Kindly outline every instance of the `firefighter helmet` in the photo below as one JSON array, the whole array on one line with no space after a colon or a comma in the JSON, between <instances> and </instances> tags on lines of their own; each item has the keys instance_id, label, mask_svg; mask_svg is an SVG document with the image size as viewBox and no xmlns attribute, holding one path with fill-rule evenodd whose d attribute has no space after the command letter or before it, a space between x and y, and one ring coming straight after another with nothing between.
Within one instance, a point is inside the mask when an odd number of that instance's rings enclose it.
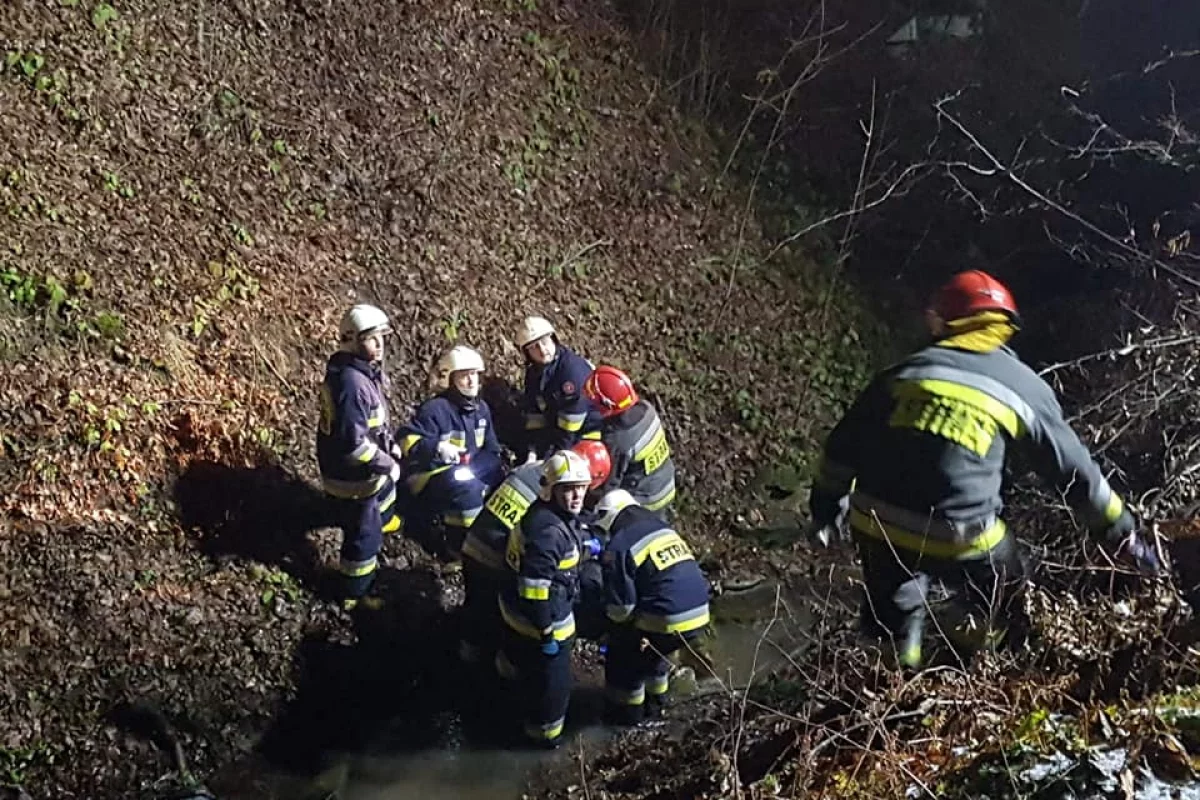
<instances>
[{"instance_id":1,"label":"firefighter helmet","mask_svg":"<svg viewBox=\"0 0 1200 800\"><path fill-rule=\"evenodd\" d=\"M435 370L435 385L440 390L450 389L451 373L467 370L483 372L484 368L484 362L479 352L469 347L462 345L457 345L448 350L439 358Z\"/></svg>"},{"instance_id":2,"label":"firefighter helmet","mask_svg":"<svg viewBox=\"0 0 1200 800\"><path fill-rule=\"evenodd\" d=\"M1014 298L1007 287L988 273L978 270L960 272L937 291L931 304L931 310L946 322L966 318L982 312L991 311L1003 312L1015 321L1018 313Z\"/></svg>"},{"instance_id":3,"label":"firefighter helmet","mask_svg":"<svg viewBox=\"0 0 1200 800\"><path fill-rule=\"evenodd\" d=\"M623 371L608 365L599 365L586 381L583 388L584 394L599 410L602 417L610 417L624 412L637 403L639 398L631 380Z\"/></svg>"},{"instance_id":4,"label":"firefighter helmet","mask_svg":"<svg viewBox=\"0 0 1200 800\"><path fill-rule=\"evenodd\" d=\"M638 504L636 500L628 491L621 489L615 489L605 494L597 503L595 511L598 518L596 524L608 533L616 518L625 508Z\"/></svg>"},{"instance_id":5,"label":"firefighter helmet","mask_svg":"<svg viewBox=\"0 0 1200 800\"><path fill-rule=\"evenodd\" d=\"M344 344L356 343L367 337L377 334L391 334L392 330L387 316L382 310L375 306L367 304L356 304L343 315L339 325L339 341Z\"/></svg>"},{"instance_id":6,"label":"firefighter helmet","mask_svg":"<svg viewBox=\"0 0 1200 800\"><path fill-rule=\"evenodd\" d=\"M590 489L596 489L603 485L608 479L611 473L611 461L609 452L606 446L600 441L584 439L573 446L572 451L581 456L588 462L591 478Z\"/></svg>"},{"instance_id":7,"label":"firefighter helmet","mask_svg":"<svg viewBox=\"0 0 1200 800\"><path fill-rule=\"evenodd\" d=\"M517 329L514 340L519 349L523 349L528 345L547 335L555 335L556 331L552 324L544 317L533 315L525 318Z\"/></svg>"},{"instance_id":8,"label":"firefighter helmet","mask_svg":"<svg viewBox=\"0 0 1200 800\"><path fill-rule=\"evenodd\" d=\"M592 478L587 459L571 450L561 450L548 457L542 467L539 496L543 500L548 502L552 499L553 487L560 485L590 485Z\"/></svg>"}]
</instances>

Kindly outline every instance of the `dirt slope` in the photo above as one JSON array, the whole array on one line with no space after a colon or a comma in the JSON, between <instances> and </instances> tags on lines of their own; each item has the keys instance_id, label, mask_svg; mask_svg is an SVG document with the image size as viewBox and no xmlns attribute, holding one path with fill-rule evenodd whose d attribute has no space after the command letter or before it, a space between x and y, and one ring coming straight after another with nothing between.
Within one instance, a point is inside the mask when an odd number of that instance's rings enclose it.
<instances>
[{"instance_id":1,"label":"dirt slope","mask_svg":"<svg viewBox=\"0 0 1200 800\"><path fill-rule=\"evenodd\" d=\"M733 545L720 533L751 474L804 441L809 417L835 403L837 382L801 383L814 363L850 382L861 368L842 366L844 353L861 360L857 334L843 322L817 334L818 276L805 265L758 264L755 220L702 133L662 106L605 6L508 1L383 3L255 0L198 4L25 0L0 11L5 66L0 82L0 414L4 570L0 573L0 781L24 782L37 797L123 797L161 776L163 765L103 721L118 700L148 696L181 722L199 774L245 750L294 688L298 642L352 637L347 621L320 604L314 593L319 564L335 552L313 485L314 391L339 313L353 300L376 301L391 312L399 332L388 363L398 416L422 396L429 360L456 337L481 349L495 374L515 380L520 364L506 334L526 311L547 312L584 353L625 366L662 404L685 475L684 519L718 575ZM392 543L392 568L437 581L437 572L408 544Z\"/></svg>"}]
</instances>

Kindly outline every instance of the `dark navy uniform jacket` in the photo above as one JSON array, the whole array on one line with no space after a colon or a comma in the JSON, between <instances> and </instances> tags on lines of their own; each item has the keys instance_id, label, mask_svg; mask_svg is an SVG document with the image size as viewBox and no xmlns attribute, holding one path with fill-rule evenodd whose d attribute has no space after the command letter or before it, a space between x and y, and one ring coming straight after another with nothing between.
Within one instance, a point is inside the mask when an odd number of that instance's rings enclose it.
<instances>
[{"instance_id":1,"label":"dark navy uniform jacket","mask_svg":"<svg viewBox=\"0 0 1200 800\"><path fill-rule=\"evenodd\" d=\"M506 559L512 577L500 595L500 609L505 622L516 632L533 639L542 640L551 637L565 641L575 635L573 608L579 589L579 569L582 536L578 518L545 501L539 500L526 513L519 524L508 536Z\"/></svg>"},{"instance_id":2,"label":"dark navy uniform jacket","mask_svg":"<svg viewBox=\"0 0 1200 800\"><path fill-rule=\"evenodd\" d=\"M655 513L635 504L621 511L610 527L611 538L601 557L608 618L616 623L632 622L638 629L653 633L687 633L705 626L709 620L709 585L686 542Z\"/></svg>"},{"instance_id":3,"label":"dark navy uniform jacket","mask_svg":"<svg viewBox=\"0 0 1200 800\"><path fill-rule=\"evenodd\" d=\"M410 422L401 428L400 437L409 484L414 492L419 492L433 475L450 468L437 454L439 444L446 441L465 450L465 459L469 461L481 452L486 452L499 460L500 448L493 424L491 412L486 402L477 398L468 399L451 389L442 392L420 405Z\"/></svg>"},{"instance_id":4,"label":"dark navy uniform jacket","mask_svg":"<svg viewBox=\"0 0 1200 800\"><path fill-rule=\"evenodd\" d=\"M554 360L544 366L532 363L527 364L525 373L523 407L526 431L544 436L544 449L538 454L545 456L557 450L569 448L586 435L590 438L598 438L602 417L582 393L583 386L593 370L593 366L584 358L565 346L559 345Z\"/></svg>"},{"instance_id":5,"label":"dark navy uniform jacket","mask_svg":"<svg viewBox=\"0 0 1200 800\"><path fill-rule=\"evenodd\" d=\"M395 462L390 453L392 437L388 424L388 408L384 390L384 380L381 368L356 355L339 350L329 358L320 394L320 415L317 437L317 458L323 486L326 492L337 497L361 499L372 496L382 488Z\"/></svg>"}]
</instances>

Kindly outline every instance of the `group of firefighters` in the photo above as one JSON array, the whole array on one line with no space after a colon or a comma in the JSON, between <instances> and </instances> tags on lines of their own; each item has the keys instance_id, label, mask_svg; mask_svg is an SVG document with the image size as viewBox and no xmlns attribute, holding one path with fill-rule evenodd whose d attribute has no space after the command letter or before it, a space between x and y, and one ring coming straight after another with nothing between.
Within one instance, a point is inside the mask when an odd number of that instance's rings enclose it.
<instances>
[{"instance_id":1,"label":"group of firefighters","mask_svg":"<svg viewBox=\"0 0 1200 800\"><path fill-rule=\"evenodd\" d=\"M550 321L535 315L522 321L513 340L526 360L523 392L524 436L503 454L488 405L480 396L483 358L472 348L456 345L439 358L434 375L438 392L392 432L382 363L389 318L376 306L355 305L341 319L340 348L329 360L322 390L317 449L324 489L337 505L343 534L339 572L343 607L376 609L382 601L371 592L384 533L441 528L449 551L461 560L466 591L460 652L464 660L494 664L498 675L512 682L523 709L526 734L537 743L554 745L562 735L571 689L570 657L577 636L605 641L606 708L615 723L637 723L669 690L669 656L699 634L709 621L709 584L674 524L675 466L660 416L619 368L591 363L561 343ZM1136 521L1066 421L1052 389L1006 345L1021 323L1007 287L983 271L959 273L936 293L926 313L932 343L877 375L829 435L810 497L812 541L827 545L847 531L855 544L865 579L860 621L863 634L888 645L904 666L919 668L931 580L959 588L965 639L1016 644L1022 634L1014 601L1027 575L1026 561L1000 516L1002 475L1009 442L1029 441L1041 472L1057 485L1097 537L1145 574L1162 570L1155 548L1140 535Z\"/></svg>"},{"instance_id":2,"label":"group of firefighters","mask_svg":"<svg viewBox=\"0 0 1200 800\"><path fill-rule=\"evenodd\" d=\"M669 656L699 634L709 621L709 585L685 540L674 530L675 466L660 416L623 371L608 365L595 366L560 342L552 324L540 315L524 318L514 338L526 361L522 402L524 433L503 452L488 404L480 395L484 361L476 350L458 344L442 354L433 370L437 394L420 404L408 421L394 428L389 419L383 357L390 324L385 313L372 305L355 305L342 317L339 350L330 357L322 386L317 451L323 487L336 506L343 535L338 573L340 600L346 610L379 609L384 601L372 592L385 533L421 534L439 528L449 557L461 561L465 588L459 656L466 662L492 664L500 677L512 683L523 710L525 734L534 742L554 747L562 738L572 686L571 655L577 636L604 641L606 714L616 724L636 724L659 705L669 687Z\"/></svg>"}]
</instances>

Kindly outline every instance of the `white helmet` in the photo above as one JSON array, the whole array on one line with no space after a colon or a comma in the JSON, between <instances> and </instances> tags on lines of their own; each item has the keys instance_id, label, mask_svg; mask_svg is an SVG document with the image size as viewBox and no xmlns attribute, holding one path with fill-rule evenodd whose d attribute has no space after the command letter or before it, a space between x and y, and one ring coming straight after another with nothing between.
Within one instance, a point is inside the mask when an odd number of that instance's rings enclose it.
<instances>
[{"instance_id":1,"label":"white helmet","mask_svg":"<svg viewBox=\"0 0 1200 800\"><path fill-rule=\"evenodd\" d=\"M339 339L342 344L355 344L368 336L376 334L391 334L392 330L387 316L382 310L375 306L367 304L357 304L348 310L343 316L339 325Z\"/></svg>"},{"instance_id":2,"label":"white helmet","mask_svg":"<svg viewBox=\"0 0 1200 800\"><path fill-rule=\"evenodd\" d=\"M467 370L484 371L484 362L480 353L472 348L462 345L457 345L444 353L439 359L435 368L435 386L440 390L450 389L450 377L453 372Z\"/></svg>"},{"instance_id":3,"label":"white helmet","mask_svg":"<svg viewBox=\"0 0 1200 800\"><path fill-rule=\"evenodd\" d=\"M560 450L545 460L542 470L539 495L541 499L547 502L551 501L553 487L559 485L590 485L591 477L589 465L586 459L571 450Z\"/></svg>"},{"instance_id":4,"label":"white helmet","mask_svg":"<svg viewBox=\"0 0 1200 800\"><path fill-rule=\"evenodd\" d=\"M595 524L607 532L621 511L630 506L638 504L636 500L628 491L621 489L616 489L608 492L599 500L595 508L598 519Z\"/></svg>"},{"instance_id":5,"label":"white helmet","mask_svg":"<svg viewBox=\"0 0 1200 800\"><path fill-rule=\"evenodd\" d=\"M544 317L534 315L526 317L517 329L514 340L520 350L531 343L547 335L554 335L556 331L552 324Z\"/></svg>"}]
</instances>

